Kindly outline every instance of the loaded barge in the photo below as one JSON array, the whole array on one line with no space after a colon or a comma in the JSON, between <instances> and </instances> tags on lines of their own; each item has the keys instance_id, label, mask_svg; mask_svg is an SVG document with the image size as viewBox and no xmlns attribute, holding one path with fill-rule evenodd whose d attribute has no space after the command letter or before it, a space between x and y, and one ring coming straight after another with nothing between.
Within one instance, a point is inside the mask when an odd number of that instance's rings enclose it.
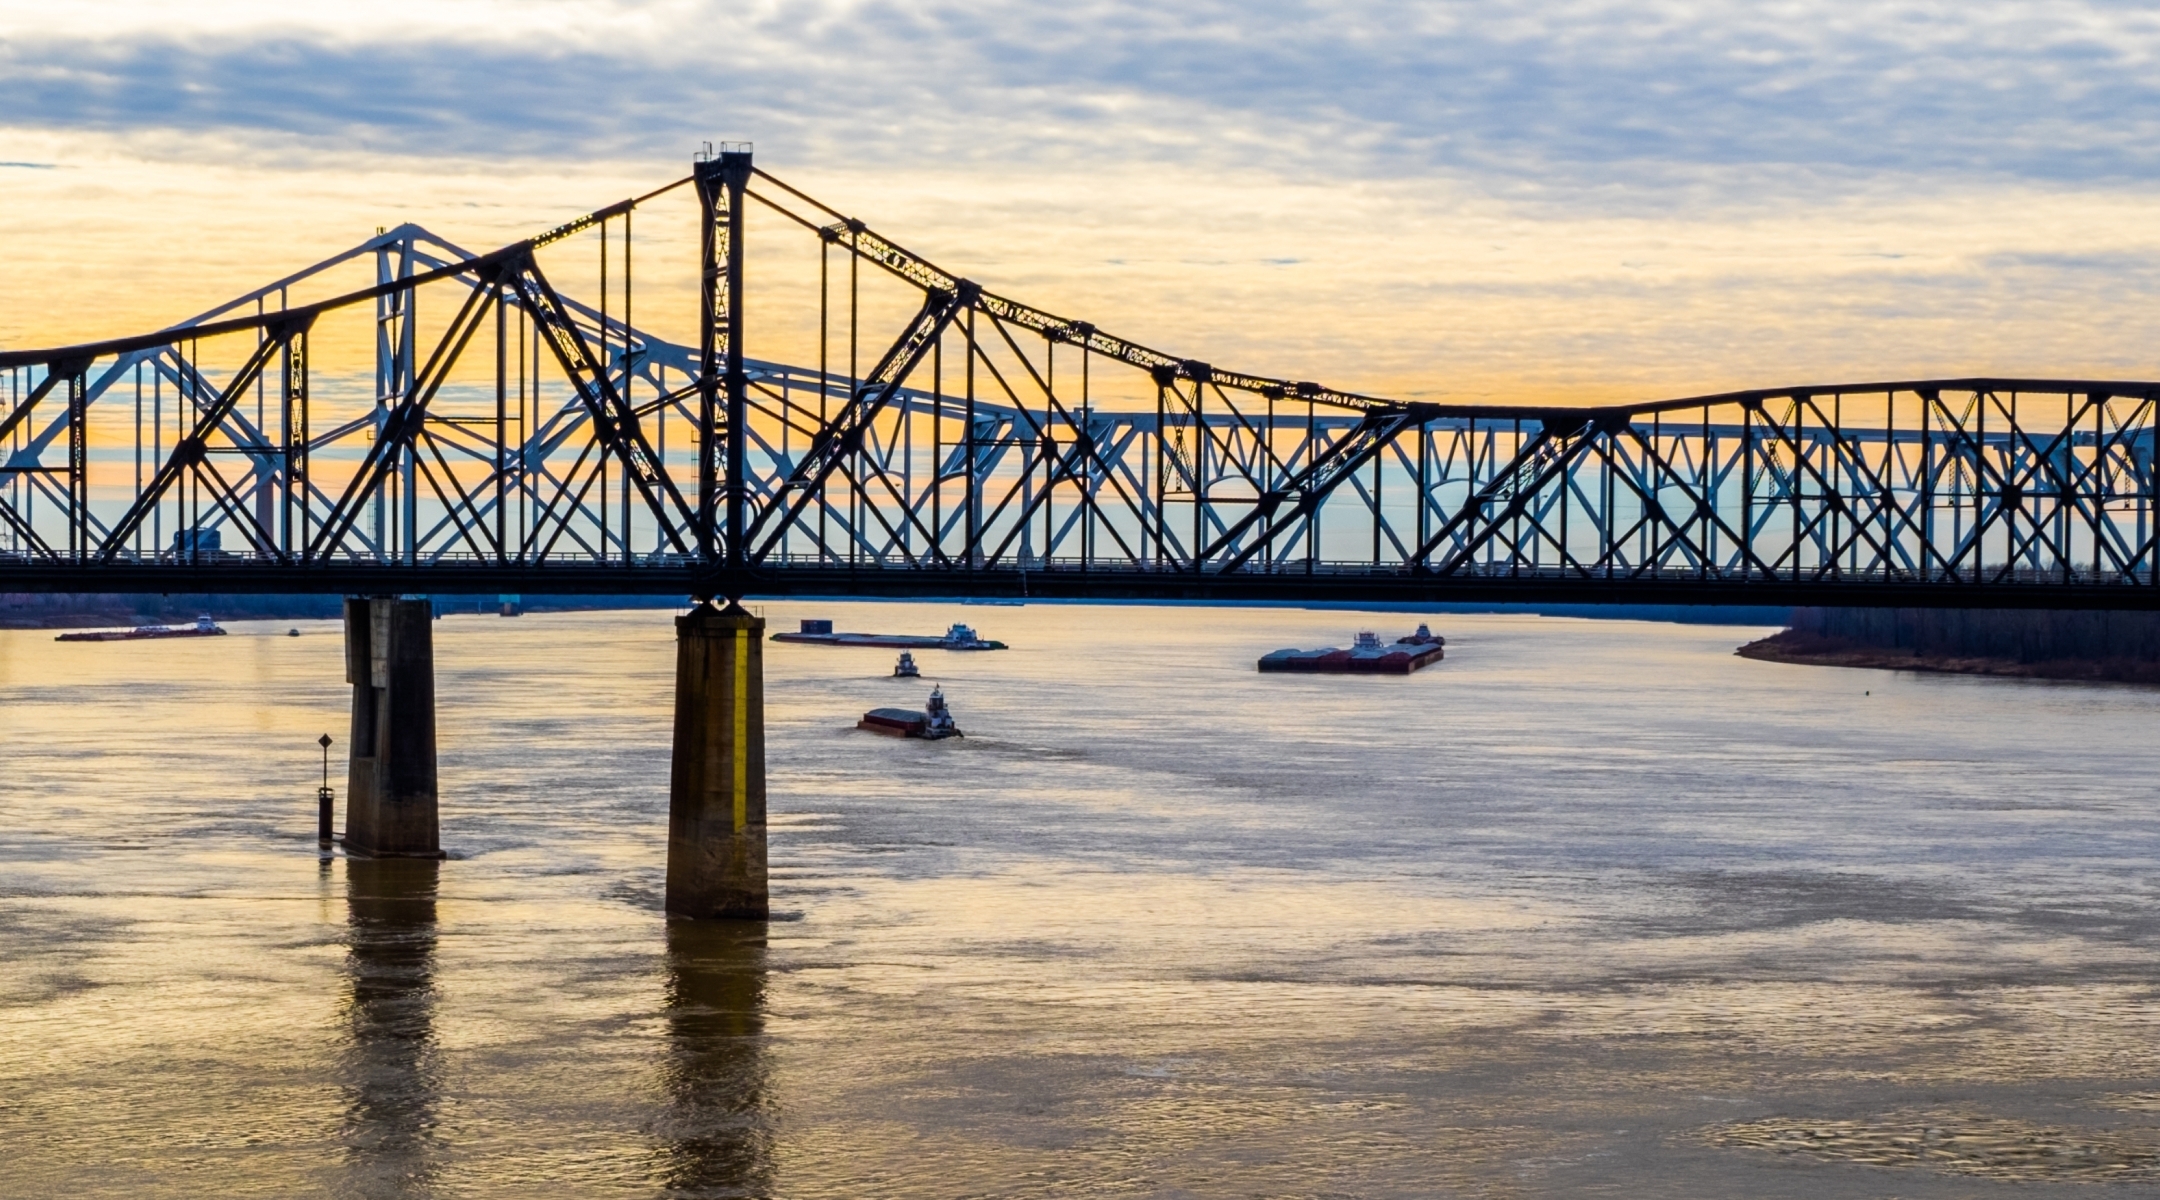
<instances>
[{"instance_id":1,"label":"loaded barge","mask_svg":"<svg viewBox=\"0 0 2160 1200\"><path fill-rule=\"evenodd\" d=\"M943 636L875 634L833 631L831 619L802 619L799 632L782 632L771 635L772 641L842 646L917 649L975 650L999 650L1008 648L1002 642L983 639L967 625L955 623Z\"/></svg>"},{"instance_id":2,"label":"loaded barge","mask_svg":"<svg viewBox=\"0 0 2160 1200\"><path fill-rule=\"evenodd\" d=\"M126 630L105 630L60 634L54 640L64 642L98 642L217 636L224 636L228 632L216 625L210 615L201 615L193 626L146 625Z\"/></svg>"},{"instance_id":3,"label":"loaded barge","mask_svg":"<svg viewBox=\"0 0 2160 1200\"><path fill-rule=\"evenodd\" d=\"M925 712L895 708L877 708L865 713L856 728L891 736L935 740L965 736L956 726L940 689L934 688L928 699Z\"/></svg>"},{"instance_id":4,"label":"loaded barge","mask_svg":"<svg viewBox=\"0 0 2160 1200\"><path fill-rule=\"evenodd\" d=\"M1420 624L1416 632L1389 644L1382 644L1377 635L1369 631L1357 633L1355 644L1349 649L1330 647L1313 650L1284 649L1266 655L1258 661L1258 671L1265 673L1368 673L1405 675L1444 658L1444 638L1431 634L1426 624Z\"/></svg>"}]
</instances>

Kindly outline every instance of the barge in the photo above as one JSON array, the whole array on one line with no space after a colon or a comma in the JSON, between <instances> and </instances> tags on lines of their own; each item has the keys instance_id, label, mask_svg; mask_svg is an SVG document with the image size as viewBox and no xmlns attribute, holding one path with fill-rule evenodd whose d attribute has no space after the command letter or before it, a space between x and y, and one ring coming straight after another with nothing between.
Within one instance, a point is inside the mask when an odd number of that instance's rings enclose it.
<instances>
[{"instance_id":1,"label":"barge","mask_svg":"<svg viewBox=\"0 0 2160 1200\"><path fill-rule=\"evenodd\" d=\"M193 626L146 625L126 630L102 630L60 634L54 640L64 642L103 642L215 636L225 636L228 632L216 625L210 615L200 615Z\"/></svg>"},{"instance_id":2,"label":"barge","mask_svg":"<svg viewBox=\"0 0 2160 1200\"><path fill-rule=\"evenodd\" d=\"M1421 623L1416 633L1386 645L1371 631L1359 632L1351 649L1328 647L1312 650L1287 649L1275 651L1258 660L1258 671L1265 673L1361 673L1406 675L1444 658L1444 638L1431 634L1427 626Z\"/></svg>"},{"instance_id":3,"label":"barge","mask_svg":"<svg viewBox=\"0 0 2160 1200\"><path fill-rule=\"evenodd\" d=\"M999 650L1008 648L1004 643L981 638L969 625L955 623L943 636L877 634L833 631L831 619L806 619L797 632L782 632L771 635L772 641L841 646L909 649L980 650Z\"/></svg>"},{"instance_id":4,"label":"barge","mask_svg":"<svg viewBox=\"0 0 2160 1200\"><path fill-rule=\"evenodd\" d=\"M894 708L877 708L865 713L856 728L890 736L935 740L964 736L954 722L940 689L934 688L923 711Z\"/></svg>"}]
</instances>

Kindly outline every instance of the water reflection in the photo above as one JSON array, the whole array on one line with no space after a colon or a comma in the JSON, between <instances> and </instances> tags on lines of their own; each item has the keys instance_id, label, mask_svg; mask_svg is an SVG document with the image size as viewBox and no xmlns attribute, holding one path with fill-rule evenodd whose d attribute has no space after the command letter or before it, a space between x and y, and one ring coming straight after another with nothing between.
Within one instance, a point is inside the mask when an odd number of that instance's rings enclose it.
<instances>
[{"instance_id":1,"label":"water reflection","mask_svg":"<svg viewBox=\"0 0 2160 1200\"><path fill-rule=\"evenodd\" d=\"M349 1042L342 1064L342 1080L347 1096L344 1135L347 1152L346 1193L371 1197L428 1196L433 1181L440 1064L434 1025L433 963L439 862L431 859L346 859L349 936Z\"/></svg>"},{"instance_id":2,"label":"water reflection","mask_svg":"<svg viewBox=\"0 0 2160 1200\"><path fill-rule=\"evenodd\" d=\"M334 861L305 903L322 716L343 709L335 636L271 638L314 683L263 693L211 649L180 640L128 660L81 655L88 683L21 675L66 645L15 633L18 679L0 691L0 1195L499 1197L1161 1195L1950 1196L1997 1185L1939 1165L1938 1150L2019 1170L2020 1196L2160 1193L2141 1156L2160 1135L2160 893L2147 886L2160 849L2160 692L1783 667L1731 657L1744 631L1503 617L1449 618L1450 660L1403 682L1254 675L1257 653L1348 638L1352 614L1053 605L994 610L1016 649L941 666L966 693L967 741L904 743L850 732L891 665L868 650L769 657L777 891L803 918L772 929L666 927L643 902L663 856L653 826L672 685L665 614L563 614L464 626L437 646L441 694L461 696L458 818L475 856L451 863ZM854 628L940 629L965 611L828 605L768 609L771 624L827 616ZM290 770L267 761L243 705L289 712Z\"/></svg>"},{"instance_id":3,"label":"water reflection","mask_svg":"<svg viewBox=\"0 0 2160 1200\"><path fill-rule=\"evenodd\" d=\"M705 1197L771 1195L772 1129L768 1112L769 1084L763 1050L766 926L763 922L670 922L667 929L669 1046L662 1071L668 1106L658 1131L663 1143L660 1173L671 1195Z\"/></svg>"}]
</instances>

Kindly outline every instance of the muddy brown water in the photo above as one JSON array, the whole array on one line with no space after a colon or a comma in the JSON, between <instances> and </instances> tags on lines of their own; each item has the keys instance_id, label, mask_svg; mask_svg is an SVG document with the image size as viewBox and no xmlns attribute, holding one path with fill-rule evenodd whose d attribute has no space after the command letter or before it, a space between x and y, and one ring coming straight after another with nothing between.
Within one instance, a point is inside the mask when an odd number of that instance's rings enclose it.
<instances>
[{"instance_id":1,"label":"muddy brown water","mask_svg":"<svg viewBox=\"0 0 2160 1200\"><path fill-rule=\"evenodd\" d=\"M1447 660L1410 678L1259 676L1260 653L1409 631L1415 616L1141 607L771 604L773 622L830 615L844 628L930 632L964 619L1012 651L926 656L921 681L891 681L889 652L768 647L775 922L759 927L670 928L660 915L672 640L666 612L446 618L438 627L446 864L318 862L312 835L318 733L345 734L337 627L280 620L201 642L57 645L46 632L0 634L0 1196L1840 1196L2149 1195L2160 1189L2160 691L1786 666L1732 656L1762 630L1492 616L1439 618ZM942 682L967 739L904 743L853 729L866 708L918 703Z\"/></svg>"}]
</instances>

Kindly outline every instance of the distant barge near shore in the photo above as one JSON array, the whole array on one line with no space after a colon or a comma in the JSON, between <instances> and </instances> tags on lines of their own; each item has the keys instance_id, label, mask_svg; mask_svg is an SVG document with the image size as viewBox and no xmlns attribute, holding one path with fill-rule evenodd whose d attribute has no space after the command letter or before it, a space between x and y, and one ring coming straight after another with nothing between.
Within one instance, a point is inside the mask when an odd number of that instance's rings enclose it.
<instances>
[{"instance_id":1,"label":"distant barge near shore","mask_svg":"<svg viewBox=\"0 0 2160 1200\"><path fill-rule=\"evenodd\" d=\"M1008 648L1001 642L983 639L965 624L954 624L943 636L904 635L833 632L831 620L803 618L799 632L780 632L772 635L772 641L844 646L915 649L977 650L999 650Z\"/></svg>"},{"instance_id":2,"label":"distant barge near shore","mask_svg":"<svg viewBox=\"0 0 2160 1200\"><path fill-rule=\"evenodd\" d=\"M1415 633L1400 639L1391 645L1381 643L1374 632L1359 632L1353 647L1346 649L1330 647L1314 650L1283 649L1264 656L1258 662L1258 671L1265 673L1345 673L1408 674L1444 657L1444 638L1432 635L1426 625L1421 624Z\"/></svg>"},{"instance_id":3,"label":"distant barge near shore","mask_svg":"<svg viewBox=\"0 0 2160 1200\"><path fill-rule=\"evenodd\" d=\"M210 615L199 616L194 626L147 625L125 630L104 630L59 634L54 640L64 642L102 642L214 636L224 636L228 632L216 625Z\"/></svg>"}]
</instances>

